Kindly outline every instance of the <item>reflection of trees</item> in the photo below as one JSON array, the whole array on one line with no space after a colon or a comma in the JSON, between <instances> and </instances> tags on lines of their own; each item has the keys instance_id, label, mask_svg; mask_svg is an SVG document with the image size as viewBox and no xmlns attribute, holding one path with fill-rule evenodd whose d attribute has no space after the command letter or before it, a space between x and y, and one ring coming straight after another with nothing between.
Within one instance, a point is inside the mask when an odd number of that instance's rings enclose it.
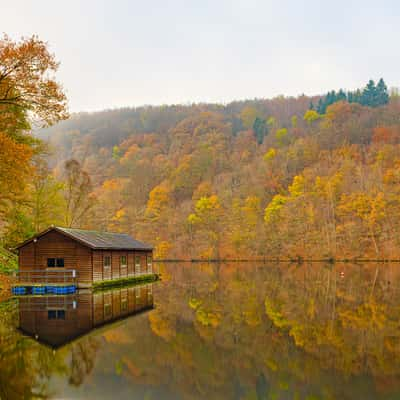
<instances>
[{"instance_id":1,"label":"reflection of trees","mask_svg":"<svg viewBox=\"0 0 400 400\"><path fill-rule=\"evenodd\" d=\"M208 266L172 266L171 279L158 286L159 293L155 293L156 310L149 314L150 325L135 325L135 333L140 339L141 351L131 351L125 348L124 361L126 375L136 382L167 386L185 398L242 398L246 399L279 398L345 398L344 394L353 393L353 398L382 398L388 388L384 381L400 382L400 336L398 278L396 271L389 266L382 267L377 275L375 266L340 265L333 267L329 265L278 266L259 268L249 264L240 266L222 265L219 269Z\"/></svg>"},{"instance_id":2,"label":"reflection of trees","mask_svg":"<svg viewBox=\"0 0 400 400\"><path fill-rule=\"evenodd\" d=\"M48 392L46 384L39 379L46 373L47 362L41 362L46 359L49 354L44 354L39 345L32 344L32 341L21 336L15 333L16 322L18 321L18 307L16 302L9 301L4 303L0 304L0 398L13 400L16 399L33 399L48 398Z\"/></svg>"},{"instance_id":3,"label":"reflection of trees","mask_svg":"<svg viewBox=\"0 0 400 400\"><path fill-rule=\"evenodd\" d=\"M18 324L18 303L14 301L0 303L0 399L14 400L25 399L45 399L51 397L48 386L49 379L55 375L69 376L69 382L74 385L80 385L93 368L95 355L99 346L94 338L86 338L57 351L53 350L17 333L16 328Z\"/></svg>"},{"instance_id":4,"label":"reflection of trees","mask_svg":"<svg viewBox=\"0 0 400 400\"><path fill-rule=\"evenodd\" d=\"M162 387L185 399L352 399L363 398L388 400L400 395L400 310L399 273L394 266L384 265L378 268L374 265L278 265L261 267L250 264L189 265L164 265L169 278L154 286L155 310L129 319L124 324L87 336L56 352L17 336L9 327L15 315L3 313L0 323L0 397L14 399L49 396L46 384L50 376L57 374L67 377L69 384L80 387L91 373L97 385L105 384L98 377L119 375L119 379L156 389ZM99 352L101 335L108 347ZM98 370L94 368L94 361L100 366Z\"/></svg>"},{"instance_id":5,"label":"reflection of trees","mask_svg":"<svg viewBox=\"0 0 400 400\"><path fill-rule=\"evenodd\" d=\"M84 378L92 372L94 366L95 356L99 347L99 343L93 338L89 337L80 341L76 344L71 346L70 350L70 354L71 358L69 372L69 383L75 386L80 386L84 380Z\"/></svg>"}]
</instances>

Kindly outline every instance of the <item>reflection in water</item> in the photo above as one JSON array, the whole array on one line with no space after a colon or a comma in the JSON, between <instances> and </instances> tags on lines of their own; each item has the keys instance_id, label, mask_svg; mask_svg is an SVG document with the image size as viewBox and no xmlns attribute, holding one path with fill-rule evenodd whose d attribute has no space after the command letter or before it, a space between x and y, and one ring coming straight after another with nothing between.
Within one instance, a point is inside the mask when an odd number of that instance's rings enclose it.
<instances>
[{"instance_id":1,"label":"reflection in water","mask_svg":"<svg viewBox=\"0 0 400 400\"><path fill-rule=\"evenodd\" d=\"M109 399L118 394L118 399L241 399L314 400L381 399L388 400L400 398L400 264L334 265L312 264L304 265L209 264L166 265L162 267L162 281L141 289L140 293L128 289L96 294L85 293L63 299L22 298L19 307L0 310L0 398L11 399L40 398ZM14 334L17 326L24 332L38 337L38 341ZM141 309L152 306L154 290L154 309L129 318Z\"/></svg>"},{"instance_id":2,"label":"reflection in water","mask_svg":"<svg viewBox=\"0 0 400 400\"><path fill-rule=\"evenodd\" d=\"M102 292L80 291L72 295L58 296L19 297L19 329L24 333L30 335L39 341L52 347L57 348L103 325L153 308L152 283L148 285L114 289L109 291Z\"/></svg>"}]
</instances>

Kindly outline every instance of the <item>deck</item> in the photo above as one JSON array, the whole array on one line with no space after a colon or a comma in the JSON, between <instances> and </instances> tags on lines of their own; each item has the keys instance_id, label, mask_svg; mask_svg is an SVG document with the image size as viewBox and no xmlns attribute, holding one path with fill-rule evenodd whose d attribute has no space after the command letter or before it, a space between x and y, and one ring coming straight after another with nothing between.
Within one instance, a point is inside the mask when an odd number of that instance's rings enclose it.
<instances>
[{"instance_id":1,"label":"deck","mask_svg":"<svg viewBox=\"0 0 400 400\"><path fill-rule=\"evenodd\" d=\"M76 270L57 270L51 271L47 270L43 271L34 270L28 271L19 271L17 277L19 281L12 286L12 294L19 295L31 294L35 295L52 294L68 294L75 293L78 287Z\"/></svg>"}]
</instances>

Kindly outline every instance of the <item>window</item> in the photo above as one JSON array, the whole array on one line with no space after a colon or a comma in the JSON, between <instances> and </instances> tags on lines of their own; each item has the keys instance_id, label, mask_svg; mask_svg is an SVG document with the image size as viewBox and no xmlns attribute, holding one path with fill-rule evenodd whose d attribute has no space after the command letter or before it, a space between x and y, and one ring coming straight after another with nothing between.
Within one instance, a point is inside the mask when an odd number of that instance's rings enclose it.
<instances>
[{"instance_id":1,"label":"window","mask_svg":"<svg viewBox=\"0 0 400 400\"><path fill-rule=\"evenodd\" d=\"M127 299L122 299L121 302L121 311L127 311L128 307L128 303Z\"/></svg>"},{"instance_id":2,"label":"window","mask_svg":"<svg viewBox=\"0 0 400 400\"><path fill-rule=\"evenodd\" d=\"M147 256L147 266L148 272L150 272L151 274L152 270L152 256Z\"/></svg>"},{"instance_id":3,"label":"window","mask_svg":"<svg viewBox=\"0 0 400 400\"><path fill-rule=\"evenodd\" d=\"M120 265L122 268L126 268L127 266L127 257L125 256L121 256L120 259Z\"/></svg>"},{"instance_id":4,"label":"window","mask_svg":"<svg viewBox=\"0 0 400 400\"><path fill-rule=\"evenodd\" d=\"M50 268L59 267L64 267L64 259L62 258L48 258L47 261L47 267Z\"/></svg>"},{"instance_id":5,"label":"window","mask_svg":"<svg viewBox=\"0 0 400 400\"><path fill-rule=\"evenodd\" d=\"M104 264L104 268L110 268L111 266L111 257L109 256L104 256L104 261L103 259Z\"/></svg>"},{"instance_id":6,"label":"window","mask_svg":"<svg viewBox=\"0 0 400 400\"><path fill-rule=\"evenodd\" d=\"M135 256L135 271L136 273L140 273L141 267L141 260L140 256Z\"/></svg>"},{"instance_id":7,"label":"window","mask_svg":"<svg viewBox=\"0 0 400 400\"><path fill-rule=\"evenodd\" d=\"M51 320L65 320L65 310L48 310L48 319Z\"/></svg>"}]
</instances>

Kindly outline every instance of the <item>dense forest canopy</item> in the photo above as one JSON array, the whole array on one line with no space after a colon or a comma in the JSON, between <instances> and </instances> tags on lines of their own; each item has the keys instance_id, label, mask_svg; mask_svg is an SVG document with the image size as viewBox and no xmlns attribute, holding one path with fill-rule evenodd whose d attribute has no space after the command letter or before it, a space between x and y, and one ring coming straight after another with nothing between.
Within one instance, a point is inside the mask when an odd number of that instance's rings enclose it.
<instances>
[{"instance_id":1,"label":"dense forest canopy","mask_svg":"<svg viewBox=\"0 0 400 400\"><path fill-rule=\"evenodd\" d=\"M36 36L15 43L5 36L0 42L0 173L0 234L3 247L11 247L28 236L52 224L126 232L155 245L159 258L255 258L259 257L324 258L366 257L381 258L399 258L400 170L400 100L395 91L390 96L384 79L368 82L364 88L352 92L332 91L322 96L279 97L232 102L228 104L201 104L139 107L75 114L67 119L66 98L53 76L59 65ZM30 130L38 121L46 127L35 136Z\"/></svg>"},{"instance_id":2,"label":"dense forest canopy","mask_svg":"<svg viewBox=\"0 0 400 400\"><path fill-rule=\"evenodd\" d=\"M322 258L371 257L397 257L398 239L396 217L400 211L397 184L400 131L400 101L394 92L390 97L385 82L381 79L376 85L372 80L362 89L354 92L332 91L323 96L278 97L273 99L258 99L221 104L207 104L152 106L76 114L69 119L40 132L41 137L48 137L54 152L51 162L56 176L63 174L66 160L75 159L90 179L92 206L73 224L80 226L127 232L156 245L157 255L163 258L206 258L305 257ZM313 104L324 104L325 111L321 113Z\"/></svg>"}]
</instances>

